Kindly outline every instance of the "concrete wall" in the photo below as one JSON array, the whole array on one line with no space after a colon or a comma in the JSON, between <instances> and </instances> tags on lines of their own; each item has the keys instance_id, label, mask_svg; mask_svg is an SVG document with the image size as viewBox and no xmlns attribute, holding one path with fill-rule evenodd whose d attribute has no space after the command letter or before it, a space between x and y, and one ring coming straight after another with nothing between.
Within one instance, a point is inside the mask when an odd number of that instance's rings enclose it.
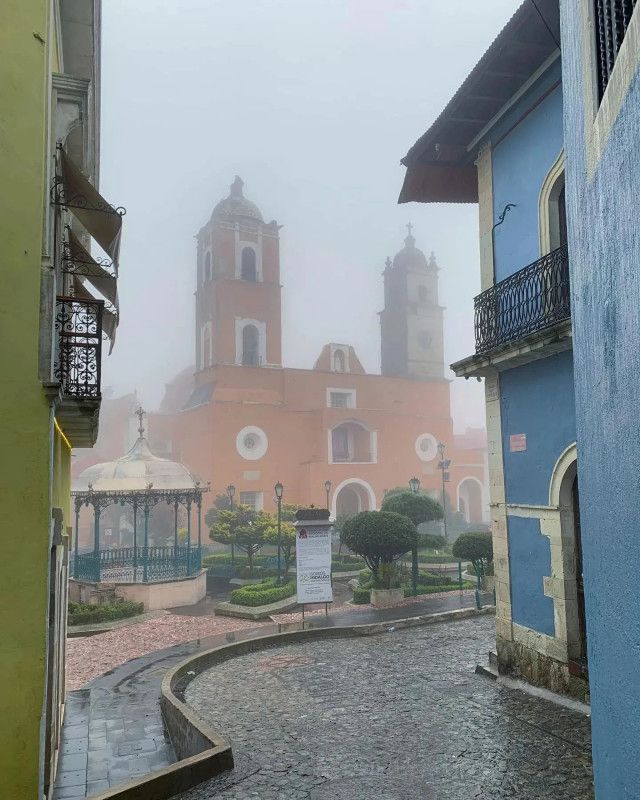
<instances>
[{"instance_id":1,"label":"concrete wall","mask_svg":"<svg viewBox=\"0 0 640 800\"><path fill-rule=\"evenodd\" d=\"M544 595L544 576L551 576L551 556L549 539L541 534L539 519L512 516L508 518L508 538L511 585L512 618L513 622L541 633L554 636L555 632L553 599Z\"/></svg>"},{"instance_id":2,"label":"concrete wall","mask_svg":"<svg viewBox=\"0 0 640 800\"><path fill-rule=\"evenodd\" d=\"M539 195L544 179L561 152L563 144L562 111L562 88L553 86L560 80L560 64L558 60L514 105L491 132L493 175L493 209L494 223L508 202L516 204L499 227L495 228L495 280L500 281L540 257L539 236Z\"/></svg>"},{"instance_id":3,"label":"concrete wall","mask_svg":"<svg viewBox=\"0 0 640 800\"><path fill-rule=\"evenodd\" d=\"M598 800L630 800L637 797L640 783L640 712L637 701L640 691L639 655L640 649L640 598L637 581L637 566L640 561L638 466L640 389L640 239L638 232L640 185L640 78L637 71L640 48L640 6L636 8L602 106L598 108L592 81L591 38L586 0L567 0L561 3L567 168L567 199L572 299L581 514L591 698L595 784Z\"/></svg>"}]
</instances>

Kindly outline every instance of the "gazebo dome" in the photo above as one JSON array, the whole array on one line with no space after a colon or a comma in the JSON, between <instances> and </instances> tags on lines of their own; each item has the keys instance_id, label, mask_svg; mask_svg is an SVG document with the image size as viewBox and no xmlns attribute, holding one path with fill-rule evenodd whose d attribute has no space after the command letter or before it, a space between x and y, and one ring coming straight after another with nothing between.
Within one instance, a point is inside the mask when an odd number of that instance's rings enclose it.
<instances>
[{"instance_id":1,"label":"gazebo dome","mask_svg":"<svg viewBox=\"0 0 640 800\"><path fill-rule=\"evenodd\" d=\"M228 197L220 201L215 207L212 213L212 218L224 218L228 219L240 217L253 219L259 222L263 222L263 218L261 213L257 206L243 195L243 182L240 177L236 176L234 181L230 188L230 193Z\"/></svg>"},{"instance_id":2,"label":"gazebo dome","mask_svg":"<svg viewBox=\"0 0 640 800\"><path fill-rule=\"evenodd\" d=\"M148 488L155 490L191 490L199 486L199 482L183 464L155 456L150 449L146 438L141 434L128 453L117 460L94 465L84 470L74 482L73 490L81 492L88 491L90 486L92 490L98 492L127 491L143 491Z\"/></svg>"}]
</instances>

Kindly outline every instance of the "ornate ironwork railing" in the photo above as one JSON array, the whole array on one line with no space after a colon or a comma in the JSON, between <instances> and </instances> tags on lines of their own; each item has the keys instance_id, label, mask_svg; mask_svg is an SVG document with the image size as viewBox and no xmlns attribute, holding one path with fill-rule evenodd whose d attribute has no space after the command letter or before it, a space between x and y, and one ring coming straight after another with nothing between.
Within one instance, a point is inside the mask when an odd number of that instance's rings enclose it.
<instances>
[{"instance_id":1,"label":"ornate ironwork railing","mask_svg":"<svg viewBox=\"0 0 640 800\"><path fill-rule=\"evenodd\" d=\"M570 291L567 249L564 245L525 267L474 298L476 353L481 354L499 346L518 340L524 336L570 318Z\"/></svg>"},{"instance_id":2,"label":"ornate ironwork railing","mask_svg":"<svg viewBox=\"0 0 640 800\"><path fill-rule=\"evenodd\" d=\"M100 399L101 364L102 320L104 302L99 300L91 301L69 297L58 297L56 303L55 327L57 338L57 345L54 374L60 383L63 396Z\"/></svg>"},{"instance_id":3,"label":"ornate ironwork railing","mask_svg":"<svg viewBox=\"0 0 640 800\"><path fill-rule=\"evenodd\" d=\"M93 582L122 583L162 582L187 577L198 573L201 568L201 550L197 545L190 547L132 547L112 549L75 555L74 574L75 579Z\"/></svg>"}]
</instances>

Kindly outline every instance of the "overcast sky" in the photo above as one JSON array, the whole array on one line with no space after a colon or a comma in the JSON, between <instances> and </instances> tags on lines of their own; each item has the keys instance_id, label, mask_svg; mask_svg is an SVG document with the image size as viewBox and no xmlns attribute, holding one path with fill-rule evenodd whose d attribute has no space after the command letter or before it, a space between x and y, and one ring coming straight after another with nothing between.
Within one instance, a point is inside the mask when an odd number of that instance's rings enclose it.
<instances>
[{"instance_id":1,"label":"overcast sky","mask_svg":"<svg viewBox=\"0 0 640 800\"><path fill-rule=\"evenodd\" d=\"M101 189L110 202L127 207L120 267L121 320L116 347L104 365L104 385L119 393L135 389L147 407L158 406L165 383L180 369L193 363L193 293L195 286L195 235L238 173L245 181L245 195L259 206L266 221L276 219L281 226L281 273L283 288L283 359L286 366L311 367L324 342L352 343L368 372L380 369L379 320L384 260L402 248L408 220L413 223L418 248L435 252L440 269L440 294L445 313L445 355L449 362L473 353L473 296L479 292L477 206L396 205L404 173L399 160L431 123L519 4L514 0L197 0L103 0ZM455 428L484 424L482 384L455 378L453 389Z\"/></svg>"}]
</instances>

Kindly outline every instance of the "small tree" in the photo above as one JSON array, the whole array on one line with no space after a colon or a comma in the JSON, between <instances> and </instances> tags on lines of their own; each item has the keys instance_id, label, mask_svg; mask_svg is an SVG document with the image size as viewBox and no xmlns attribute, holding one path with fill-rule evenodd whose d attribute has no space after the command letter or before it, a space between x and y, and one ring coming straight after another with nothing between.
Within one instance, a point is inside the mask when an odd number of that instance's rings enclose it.
<instances>
[{"instance_id":1,"label":"small tree","mask_svg":"<svg viewBox=\"0 0 640 800\"><path fill-rule=\"evenodd\" d=\"M296 540L296 530L292 523L283 519L281 523L281 534L280 541L282 557L284 561L284 574L287 575L292 562L295 556ZM265 541L273 545L278 545L278 534L277 519L276 515L269 515L270 520L265 530ZM283 518L284 516L284 506L283 508Z\"/></svg>"},{"instance_id":2,"label":"small tree","mask_svg":"<svg viewBox=\"0 0 640 800\"><path fill-rule=\"evenodd\" d=\"M416 527L421 524L442 518L443 514L441 505L426 494L404 490L406 491L386 495L381 506L381 511L397 513L409 518Z\"/></svg>"},{"instance_id":3,"label":"small tree","mask_svg":"<svg viewBox=\"0 0 640 800\"><path fill-rule=\"evenodd\" d=\"M447 541L443 535L430 533L419 533L418 542L421 548L432 550L436 550L445 549L447 546Z\"/></svg>"},{"instance_id":4,"label":"small tree","mask_svg":"<svg viewBox=\"0 0 640 800\"><path fill-rule=\"evenodd\" d=\"M461 561L466 560L471 561L474 567L477 576L480 578L484 577L486 568L493 558L492 541L491 533L482 531L480 532L467 532L460 535L453 544L452 552L454 557Z\"/></svg>"},{"instance_id":5,"label":"small tree","mask_svg":"<svg viewBox=\"0 0 640 800\"><path fill-rule=\"evenodd\" d=\"M260 550L264 543L265 526L263 520L258 519L259 515L255 510L247 506L240 505L232 510L222 510L218 512L215 523L210 528L210 538L222 544L233 545L238 548L247 555L250 577L253 577L253 557Z\"/></svg>"},{"instance_id":6,"label":"small tree","mask_svg":"<svg viewBox=\"0 0 640 800\"><path fill-rule=\"evenodd\" d=\"M214 500L214 505L210 508L208 510L205 515L205 523L210 529L216 522L220 511L231 509L231 500L227 494L217 494Z\"/></svg>"},{"instance_id":7,"label":"small tree","mask_svg":"<svg viewBox=\"0 0 640 800\"><path fill-rule=\"evenodd\" d=\"M342 541L355 553L362 556L371 570L376 584L385 583L384 588L390 588L395 570L391 570L390 566L405 553L415 547L417 539L417 531L413 522L407 517L397 513L382 511L364 511L350 518L342 527Z\"/></svg>"}]
</instances>

